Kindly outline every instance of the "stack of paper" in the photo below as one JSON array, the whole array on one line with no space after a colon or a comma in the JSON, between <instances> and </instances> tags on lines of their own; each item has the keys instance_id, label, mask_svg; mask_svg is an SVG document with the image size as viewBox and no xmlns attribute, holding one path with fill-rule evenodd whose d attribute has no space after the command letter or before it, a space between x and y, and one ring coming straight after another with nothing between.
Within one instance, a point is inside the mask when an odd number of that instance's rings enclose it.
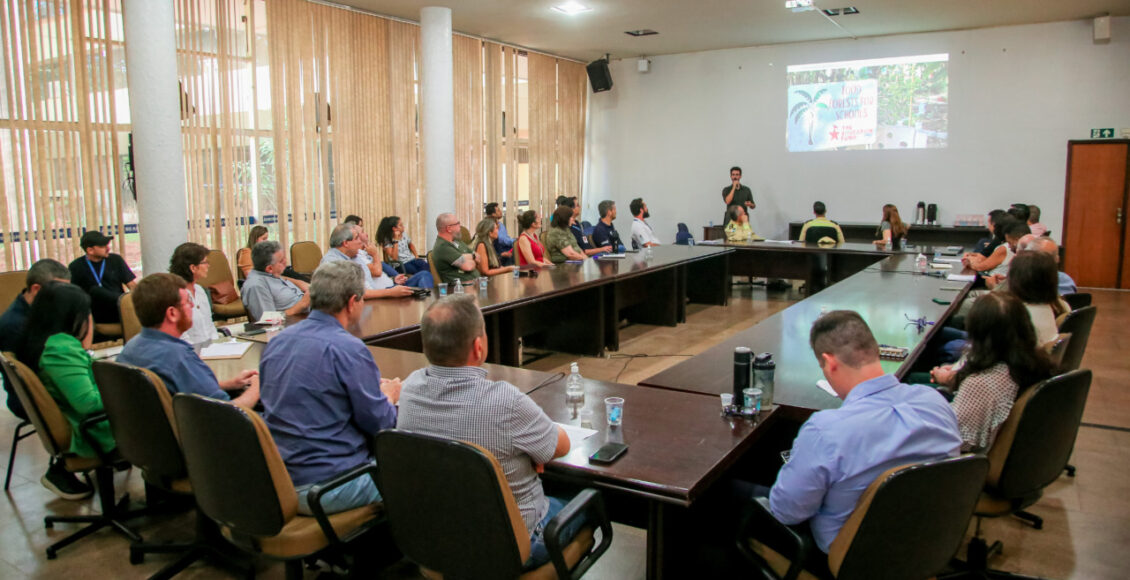
<instances>
[{"instance_id":1,"label":"stack of paper","mask_svg":"<svg viewBox=\"0 0 1130 580\"><path fill-rule=\"evenodd\" d=\"M202 349L200 353L200 357L205 360L222 359L237 359L242 357L252 345L252 342L239 341L234 342L223 342L210 344Z\"/></svg>"}]
</instances>

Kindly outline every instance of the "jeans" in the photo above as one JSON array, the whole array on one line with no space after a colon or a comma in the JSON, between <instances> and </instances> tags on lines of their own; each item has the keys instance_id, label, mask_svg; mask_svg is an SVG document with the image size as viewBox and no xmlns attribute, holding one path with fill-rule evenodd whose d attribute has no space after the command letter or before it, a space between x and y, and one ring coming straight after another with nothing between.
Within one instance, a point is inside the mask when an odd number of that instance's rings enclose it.
<instances>
[{"instance_id":1,"label":"jeans","mask_svg":"<svg viewBox=\"0 0 1130 580\"><path fill-rule=\"evenodd\" d=\"M539 567L551 561L544 538L544 531L550 520L565 507L567 501L547 495L549 506L546 514L533 531L530 538L531 546L530 556L523 566L524 570L531 570ZM588 523L586 518L582 516L566 526L563 531L563 535L569 542L573 539L581 527Z\"/></svg>"},{"instance_id":2,"label":"jeans","mask_svg":"<svg viewBox=\"0 0 1130 580\"><path fill-rule=\"evenodd\" d=\"M406 286L429 289L434 287L434 280L429 269L425 269L409 276L405 283Z\"/></svg>"},{"instance_id":3,"label":"jeans","mask_svg":"<svg viewBox=\"0 0 1130 580\"><path fill-rule=\"evenodd\" d=\"M418 258L406 262L402 262L402 266L405 274L409 276L424 271L424 272L429 271L429 266L426 260Z\"/></svg>"},{"instance_id":4,"label":"jeans","mask_svg":"<svg viewBox=\"0 0 1130 580\"><path fill-rule=\"evenodd\" d=\"M381 496L372 477L367 474L358 477L324 494L321 499L321 504L326 514L332 514L346 511L381 501ZM314 513L307 502L307 493L316 483L295 487L298 494L298 514L310 516Z\"/></svg>"}]
</instances>

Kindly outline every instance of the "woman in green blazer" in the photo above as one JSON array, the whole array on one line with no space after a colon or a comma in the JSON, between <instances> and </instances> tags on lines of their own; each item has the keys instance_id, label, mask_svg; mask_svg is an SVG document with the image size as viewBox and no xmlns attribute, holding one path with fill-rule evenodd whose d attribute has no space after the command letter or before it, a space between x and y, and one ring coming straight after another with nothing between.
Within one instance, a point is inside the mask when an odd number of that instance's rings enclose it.
<instances>
[{"instance_id":1,"label":"woman in green blazer","mask_svg":"<svg viewBox=\"0 0 1130 580\"><path fill-rule=\"evenodd\" d=\"M29 315L25 340L19 353L20 360L36 372L48 392L59 405L72 430L70 452L82 457L94 457L99 454L92 445L80 435L79 423L87 417L103 410L103 403L92 373L92 360L86 349L91 346L93 331L90 297L81 289L70 283L53 283L44 287L37 296ZM102 421L94 425L88 433L104 453L112 452L116 447L109 423Z\"/></svg>"}]
</instances>

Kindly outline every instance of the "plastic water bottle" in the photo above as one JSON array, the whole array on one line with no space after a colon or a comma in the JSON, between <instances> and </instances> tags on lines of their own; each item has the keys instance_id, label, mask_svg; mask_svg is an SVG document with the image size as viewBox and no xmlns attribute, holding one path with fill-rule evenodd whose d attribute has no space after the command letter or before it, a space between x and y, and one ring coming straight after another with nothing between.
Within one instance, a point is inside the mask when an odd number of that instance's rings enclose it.
<instances>
[{"instance_id":1,"label":"plastic water bottle","mask_svg":"<svg viewBox=\"0 0 1130 580\"><path fill-rule=\"evenodd\" d=\"M579 366L577 362L571 363L570 374L567 379L566 388L567 403L583 404L585 395L583 378L579 371Z\"/></svg>"},{"instance_id":2,"label":"plastic water bottle","mask_svg":"<svg viewBox=\"0 0 1130 580\"><path fill-rule=\"evenodd\" d=\"M920 252L917 256L915 261L916 269L919 274L923 274L927 273L928 267L928 261L925 255Z\"/></svg>"},{"instance_id":3,"label":"plastic water bottle","mask_svg":"<svg viewBox=\"0 0 1130 580\"><path fill-rule=\"evenodd\" d=\"M463 285L461 281L457 279L452 283L454 283L454 287L453 294L464 294L464 290Z\"/></svg>"}]
</instances>

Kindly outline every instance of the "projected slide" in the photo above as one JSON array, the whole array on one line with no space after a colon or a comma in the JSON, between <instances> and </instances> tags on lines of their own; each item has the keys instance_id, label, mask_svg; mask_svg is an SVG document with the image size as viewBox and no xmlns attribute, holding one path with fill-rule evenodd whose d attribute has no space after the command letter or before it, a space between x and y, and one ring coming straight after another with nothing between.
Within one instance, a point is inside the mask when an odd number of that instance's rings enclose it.
<instances>
[{"instance_id":1,"label":"projected slide","mask_svg":"<svg viewBox=\"0 0 1130 580\"><path fill-rule=\"evenodd\" d=\"M788 107L786 138L788 150L792 152L842 150L941 148L947 147L948 91L948 54L929 55L798 65L787 67Z\"/></svg>"}]
</instances>

